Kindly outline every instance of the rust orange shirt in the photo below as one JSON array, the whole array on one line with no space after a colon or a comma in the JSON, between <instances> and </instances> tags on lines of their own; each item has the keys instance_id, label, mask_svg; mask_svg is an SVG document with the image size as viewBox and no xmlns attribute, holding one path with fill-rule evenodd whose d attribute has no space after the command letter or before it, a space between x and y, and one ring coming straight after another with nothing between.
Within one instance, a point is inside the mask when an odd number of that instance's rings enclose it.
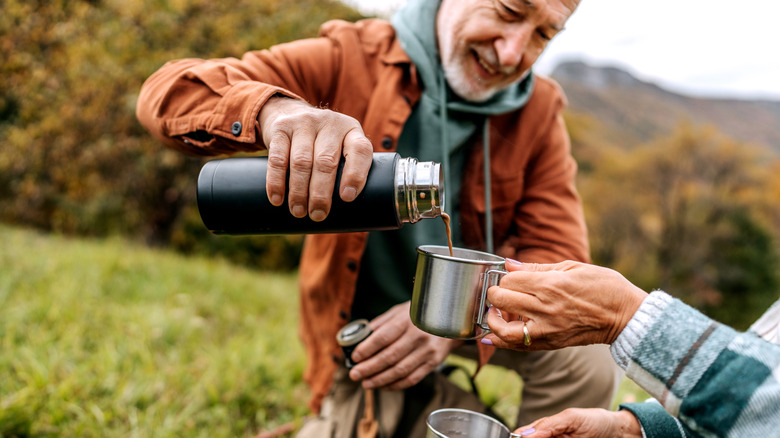
<instances>
[{"instance_id":1,"label":"rust orange shirt","mask_svg":"<svg viewBox=\"0 0 780 438\"><path fill-rule=\"evenodd\" d=\"M141 89L136 116L150 132L170 147L194 155L217 155L263 149L257 116L264 103L273 95L284 95L347 114L360 121L376 152L392 151L421 92L414 66L401 48L389 22L373 19L350 23L335 20L322 25L320 37L278 45L266 50L249 52L240 59L231 58L210 60L190 59L168 62L147 80ZM560 88L550 79L537 76L532 96L522 110L490 118L492 200L495 253L525 262L589 261L587 234L580 201L574 185L576 169L562 115L566 100ZM310 407L317 411L332 382L333 374L342 357L334 335L348 321L367 233L307 235L299 268L300 310L299 331L307 353L305 378L313 393ZM463 243L469 248L485 250L484 225L485 208L482 154L479 144L466 159L461 190L461 218ZM479 344L482 364L488 360L493 348Z\"/></svg>"}]
</instances>

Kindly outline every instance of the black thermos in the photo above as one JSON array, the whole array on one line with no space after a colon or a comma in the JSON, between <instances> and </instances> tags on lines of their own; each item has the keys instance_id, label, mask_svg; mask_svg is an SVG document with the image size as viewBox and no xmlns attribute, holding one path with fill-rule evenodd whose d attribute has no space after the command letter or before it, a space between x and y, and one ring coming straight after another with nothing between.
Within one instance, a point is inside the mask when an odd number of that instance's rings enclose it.
<instances>
[{"instance_id":1,"label":"black thermos","mask_svg":"<svg viewBox=\"0 0 780 438\"><path fill-rule=\"evenodd\" d=\"M444 191L440 165L434 162L419 162L413 158L402 158L396 153L374 153L373 162L364 189L353 202L343 202L337 194L344 162L340 164L335 185L331 211L325 220L316 223L307 217L297 218L291 215L287 202L278 207L271 204L266 193L266 173L267 157L228 158L207 162L201 170L197 185L197 201L201 217L206 227L215 234L247 235L252 234L301 234L347 232L396 229L406 222L413 223L423 218L439 217L442 213L444 205Z\"/></svg>"}]
</instances>

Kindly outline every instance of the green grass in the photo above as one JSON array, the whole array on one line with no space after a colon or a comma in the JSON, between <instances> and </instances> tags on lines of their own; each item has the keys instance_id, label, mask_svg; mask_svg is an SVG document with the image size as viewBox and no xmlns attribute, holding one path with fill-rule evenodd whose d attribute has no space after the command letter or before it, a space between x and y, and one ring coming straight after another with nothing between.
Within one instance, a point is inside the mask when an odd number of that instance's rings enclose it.
<instances>
[{"instance_id":1,"label":"green grass","mask_svg":"<svg viewBox=\"0 0 780 438\"><path fill-rule=\"evenodd\" d=\"M0 226L0 422L0 437L78 436L83 437L185 437L249 436L305 416L307 393L302 381L303 353L297 337L296 281L293 274L267 274L238 268L222 261L180 256L136 246L120 240L97 241L73 240Z\"/></svg>"},{"instance_id":2,"label":"green grass","mask_svg":"<svg viewBox=\"0 0 780 438\"><path fill-rule=\"evenodd\" d=\"M267 273L244 269L220 260L185 257L166 251L156 251L118 239L99 240L70 239L0 225L0 437L249 437L291 422L299 425L307 412L308 391L302 381L304 357L297 333L297 285L294 273ZM520 378L490 365L476 380L484 400L512 426L519 401ZM643 399L643 392L626 380L616 400ZM457 372L452 379L464 378Z\"/></svg>"}]
</instances>

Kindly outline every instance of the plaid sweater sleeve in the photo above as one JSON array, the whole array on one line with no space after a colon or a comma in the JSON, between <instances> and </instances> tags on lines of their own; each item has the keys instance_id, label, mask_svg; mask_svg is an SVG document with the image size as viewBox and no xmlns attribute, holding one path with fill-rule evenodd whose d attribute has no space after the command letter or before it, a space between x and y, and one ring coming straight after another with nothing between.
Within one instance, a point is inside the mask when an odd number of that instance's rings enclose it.
<instances>
[{"instance_id":1,"label":"plaid sweater sleeve","mask_svg":"<svg viewBox=\"0 0 780 438\"><path fill-rule=\"evenodd\" d=\"M707 317L664 292L655 291L646 299L611 348L613 356L629 377L641 386L660 402L668 413L679 419L685 429L693 436L774 436L780 428L780 346L767 342L751 332L740 333Z\"/></svg>"}]
</instances>

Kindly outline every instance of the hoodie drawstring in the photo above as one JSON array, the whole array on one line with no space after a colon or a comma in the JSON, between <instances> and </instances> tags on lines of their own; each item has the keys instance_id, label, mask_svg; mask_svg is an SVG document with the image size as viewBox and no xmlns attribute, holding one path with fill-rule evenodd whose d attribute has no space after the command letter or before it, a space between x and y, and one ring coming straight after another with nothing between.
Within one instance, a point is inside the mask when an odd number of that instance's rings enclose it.
<instances>
[{"instance_id":1,"label":"hoodie drawstring","mask_svg":"<svg viewBox=\"0 0 780 438\"><path fill-rule=\"evenodd\" d=\"M484 179L485 201L485 227L486 251L492 255L494 252L492 218L492 202L491 179L490 156L490 137L489 132L490 126L489 117L486 116L483 127L483 163Z\"/></svg>"},{"instance_id":2,"label":"hoodie drawstring","mask_svg":"<svg viewBox=\"0 0 780 438\"><path fill-rule=\"evenodd\" d=\"M446 83L444 75L440 71L439 78L439 96L441 137L442 165L444 176L444 183L445 191L452 187L450 184L450 172L449 153L448 149L449 139L447 124L448 115L446 93Z\"/></svg>"}]
</instances>

